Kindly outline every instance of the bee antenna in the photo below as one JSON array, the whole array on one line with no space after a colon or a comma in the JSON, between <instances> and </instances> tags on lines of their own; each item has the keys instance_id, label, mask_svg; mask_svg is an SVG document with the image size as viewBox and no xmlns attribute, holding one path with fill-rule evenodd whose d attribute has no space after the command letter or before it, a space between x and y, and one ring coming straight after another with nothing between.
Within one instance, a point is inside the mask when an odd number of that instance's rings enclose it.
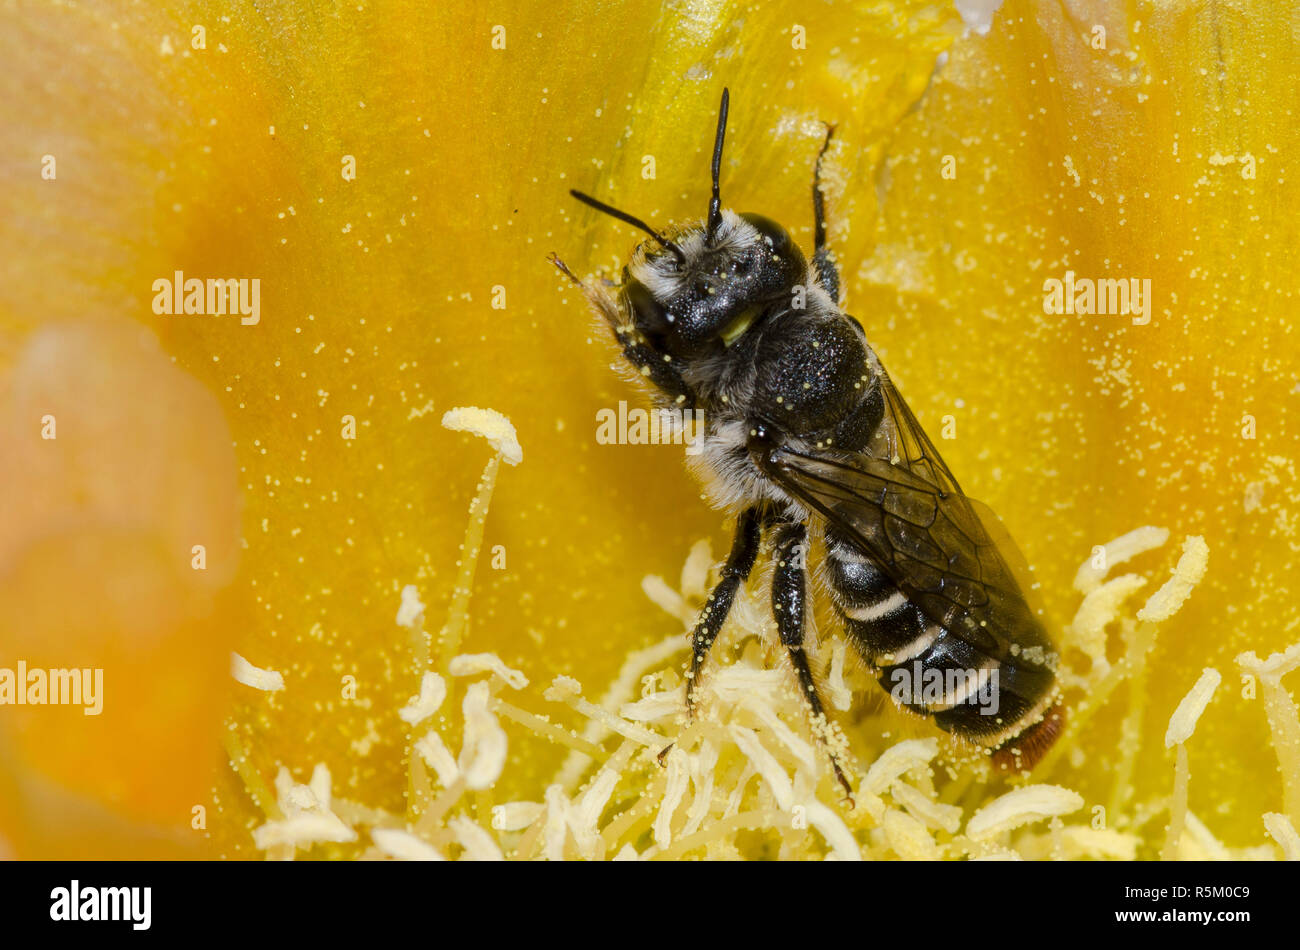
<instances>
[{"instance_id":1,"label":"bee antenna","mask_svg":"<svg viewBox=\"0 0 1300 950\"><path fill-rule=\"evenodd\" d=\"M602 202L590 196L571 188L570 193L574 198L591 207L608 215L633 226L648 234L667 250L672 253L679 263L685 264L685 255L679 246L655 230L642 220Z\"/></svg>"},{"instance_id":2,"label":"bee antenna","mask_svg":"<svg viewBox=\"0 0 1300 950\"><path fill-rule=\"evenodd\" d=\"M706 230L706 242L711 244L721 221L720 189L719 184L722 154L729 108L729 89L724 88L720 108L711 165L712 181L712 194L710 202Z\"/></svg>"}]
</instances>

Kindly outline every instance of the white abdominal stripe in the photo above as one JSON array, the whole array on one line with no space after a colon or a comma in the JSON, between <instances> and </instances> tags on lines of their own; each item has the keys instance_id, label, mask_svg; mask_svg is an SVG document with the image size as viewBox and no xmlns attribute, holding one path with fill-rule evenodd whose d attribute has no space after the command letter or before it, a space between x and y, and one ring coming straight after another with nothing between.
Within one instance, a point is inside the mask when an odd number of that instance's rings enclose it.
<instances>
[{"instance_id":1,"label":"white abdominal stripe","mask_svg":"<svg viewBox=\"0 0 1300 950\"><path fill-rule=\"evenodd\" d=\"M909 602L905 595L898 591L895 591L881 600L869 605L853 607L840 606L840 612L847 619L863 622L876 621L892 614L907 606Z\"/></svg>"},{"instance_id":2,"label":"white abdominal stripe","mask_svg":"<svg viewBox=\"0 0 1300 950\"><path fill-rule=\"evenodd\" d=\"M1057 697L1055 690L1050 690L1037 703L1022 715L1007 720L1003 728L995 732L972 737L973 740L990 749L996 749L1004 745L1008 745L1019 736L1029 733L1032 728L1043 720Z\"/></svg>"},{"instance_id":3,"label":"white abdominal stripe","mask_svg":"<svg viewBox=\"0 0 1300 950\"><path fill-rule=\"evenodd\" d=\"M920 659L938 642L945 632L938 624L928 623L909 641L886 652L877 652L872 659L873 665L882 671L881 682L897 702L926 714L944 712L968 702L987 708L986 714L996 714L999 661L990 658L968 668L945 665L928 665ZM874 627L897 626L900 621L915 623L916 609L901 591L893 589L868 603L845 604L842 597L836 597L837 610L858 641L870 641ZM903 615L904 610L914 611L912 616Z\"/></svg>"}]
</instances>

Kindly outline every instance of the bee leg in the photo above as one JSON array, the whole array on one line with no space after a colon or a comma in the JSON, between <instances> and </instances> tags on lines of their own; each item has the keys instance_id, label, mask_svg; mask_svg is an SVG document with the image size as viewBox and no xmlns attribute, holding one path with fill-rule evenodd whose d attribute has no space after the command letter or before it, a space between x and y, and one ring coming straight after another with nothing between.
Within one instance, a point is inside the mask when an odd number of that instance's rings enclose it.
<instances>
[{"instance_id":1,"label":"bee leg","mask_svg":"<svg viewBox=\"0 0 1300 950\"><path fill-rule=\"evenodd\" d=\"M722 571L722 579L710 593L692 635L692 659L690 672L686 687L686 701L689 713L694 716L694 691L706 656L730 611L737 589L748 578L758 554L762 531L762 519L758 507L753 507L741 512L731 550Z\"/></svg>"},{"instance_id":2,"label":"bee leg","mask_svg":"<svg viewBox=\"0 0 1300 950\"><path fill-rule=\"evenodd\" d=\"M777 542L775 554L776 565L772 585L772 605L782 644L786 647L798 677L800 689L809 705L814 723L827 720L804 650L804 625L807 608L807 588L806 553L807 531L805 524L792 524L782 530ZM830 757L835 776L852 802L852 788L833 751Z\"/></svg>"},{"instance_id":3,"label":"bee leg","mask_svg":"<svg viewBox=\"0 0 1300 950\"><path fill-rule=\"evenodd\" d=\"M660 390L672 396L677 408L692 410L696 409L696 396L684 380L678 367L648 345L639 337L617 293L618 285L607 279L602 279L600 289L585 285L553 251L547 258L567 279L577 286L611 327L626 360Z\"/></svg>"},{"instance_id":4,"label":"bee leg","mask_svg":"<svg viewBox=\"0 0 1300 950\"><path fill-rule=\"evenodd\" d=\"M838 270L832 259L826 243L826 231L824 201L821 189L821 176L822 162L834 131L834 125L826 125L826 136L816 161L813 188L814 222L814 254L813 261L819 282L835 303L839 303L839 279Z\"/></svg>"},{"instance_id":5,"label":"bee leg","mask_svg":"<svg viewBox=\"0 0 1300 950\"><path fill-rule=\"evenodd\" d=\"M673 397L677 406L688 410L696 408L696 399L693 392L684 380L676 364L665 360L663 356L656 353L645 343L638 341L631 327L618 327L616 331L616 336L625 357L642 375L648 379L661 391Z\"/></svg>"}]
</instances>

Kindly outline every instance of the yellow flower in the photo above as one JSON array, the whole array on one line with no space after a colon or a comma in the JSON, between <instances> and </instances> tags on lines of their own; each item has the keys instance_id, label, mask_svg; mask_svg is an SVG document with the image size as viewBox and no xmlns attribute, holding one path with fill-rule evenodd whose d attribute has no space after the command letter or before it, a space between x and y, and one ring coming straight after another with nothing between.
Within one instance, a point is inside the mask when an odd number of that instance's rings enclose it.
<instances>
[{"instance_id":1,"label":"yellow flower","mask_svg":"<svg viewBox=\"0 0 1300 950\"><path fill-rule=\"evenodd\" d=\"M633 652L680 632L641 593L646 575L675 576L696 539L726 537L670 447L596 445L596 411L639 399L609 368L616 351L545 257L554 251L579 273L616 272L638 236L567 197L577 187L663 226L704 214L713 114L723 85L733 93L722 199L786 222L811 245L811 169L825 122L835 123L826 198L846 302L966 490L998 511L1030 562L1077 679L1073 704L1101 679L1084 654L1154 639L1139 676L1119 679L1039 778L1081 796L1076 826L1096 817L1151 857L1161 849L1177 759L1192 828L1238 849L1266 846L1264 812L1300 820L1299 775L1269 747L1270 727L1287 729L1284 688L1237 655L1269 656L1295 642L1300 613L1290 588L1298 536L1290 290L1297 201L1286 158L1297 147L1287 99L1293 38L1252 26L1251 9L1142 5L1077 13L1020 2L971 29L951 7L917 3L510 4L486 10L413 3L319 11L284 2L239 12L197 3L174 12L114 3L2 14L5 256L0 264L1 486L14 511L0 528L0 662L105 668L103 720L52 709L0 710L0 843L22 856L141 853L154 825L176 830L166 848L255 856L253 829L292 855L291 826L328 829L317 854L490 852L480 835L497 803L541 803L568 750L534 714L575 730L589 713L557 674L597 696ZM1169 530L1170 541L1115 570L1148 579L1118 614L1129 618L1165 579L1187 537L1204 537L1209 568L1180 611L1157 628L1118 624L1088 644L1074 628L1076 570L1098 547L1144 524ZM474 577L456 563L487 444L438 425L447 409L488 406L513 420L525 460L490 474L492 501ZM425 651L448 615L465 654L493 653L532 685L490 700ZM1051 281L1151 281L1136 314L1051 313ZM177 271L185 280L257 279L260 302L242 314L166 313ZM510 756L495 785L440 802L431 729L461 770L488 765L500 719ZM899 855L954 854L941 811L923 837L899 803L851 827L881 822ZM1224 680L1180 753L1161 742L1171 715L1207 666ZM874 756L899 737L936 735L874 706L855 747ZM410 725L400 717L430 667L448 680L440 717ZM229 652L283 676L284 690L263 693L229 679ZM996 783L959 799L963 821L1008 789ZM354 843L333 822L405 833ZM843 848L837 825L818 811L810 822Z\"/></svg>"}]
</instances>

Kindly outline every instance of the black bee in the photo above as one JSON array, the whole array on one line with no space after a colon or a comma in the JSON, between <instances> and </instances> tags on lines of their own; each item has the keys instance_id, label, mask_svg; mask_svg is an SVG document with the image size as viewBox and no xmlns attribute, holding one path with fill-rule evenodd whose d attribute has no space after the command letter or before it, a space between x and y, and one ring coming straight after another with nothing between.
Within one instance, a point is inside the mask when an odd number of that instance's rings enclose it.
<instances>
[{"instance_id":1,"label":"black bee","mask_svg":"<svg viewBox=\"0 0 1300 950\"><path fill-rule=\"evenodd\" d=\"M574 190L573 197L649 234L622 271L622 283L582 283L552 254L552 261L575 283L610 326L628 362L651 383L661 404L704 413L703 447L693 460L712 503L739 516L734 541L719 582L694 629L688 707L704 661L768 535L773 545L772 606L777 626L815 720L825 715L803 647L810 590L802 551L820 539L829 589L849 639L899 703L987 750L1000 768L1031 768L1059 734L1064 716L1054 703L1056 654L1050 639L989 533L996 519L977 514L870 347L859 321L839 310L839 277L827 247L820 169L834 130L829 125L813 175L814 251L811 264L781 224L760 215L722 209L718 181L730 96L723 92L712 158L712 193L706 221L660 233L641 220ZM849 789L837 762L836 777Z\"/></svg>"}]
</instances>

